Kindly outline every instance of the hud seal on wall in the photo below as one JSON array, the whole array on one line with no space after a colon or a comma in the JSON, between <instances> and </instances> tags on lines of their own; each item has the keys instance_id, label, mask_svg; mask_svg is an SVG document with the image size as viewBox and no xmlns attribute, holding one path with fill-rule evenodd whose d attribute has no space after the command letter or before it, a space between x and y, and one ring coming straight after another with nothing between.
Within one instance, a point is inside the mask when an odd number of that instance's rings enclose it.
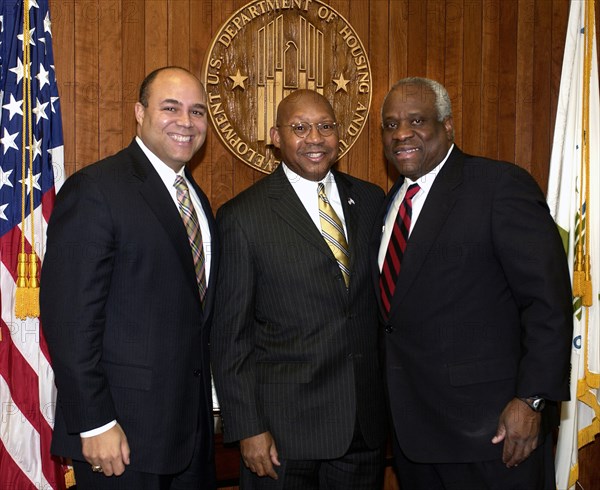
<instances>
[{"instance_id":1,"label":"hud seal on wall","mask_svg":"<svg viewBox=\"0 0 600 490\"><path fill-rule=\"evenodd\" d=\"M332 104L339 124L340 146L340 158L350 149L365 126L371 102L372 76L366 51L356 32L344 17L321 0L256 0L241 8L228 19L214 37L206 57L203 75L208 97L210 119L219 138L232 153L245 163L264 173L271 173L279 163L271 145L269 132L275 121L277 105L283 98L296 89L312 89L324 95Z\"/></svg>"}]
</instances>

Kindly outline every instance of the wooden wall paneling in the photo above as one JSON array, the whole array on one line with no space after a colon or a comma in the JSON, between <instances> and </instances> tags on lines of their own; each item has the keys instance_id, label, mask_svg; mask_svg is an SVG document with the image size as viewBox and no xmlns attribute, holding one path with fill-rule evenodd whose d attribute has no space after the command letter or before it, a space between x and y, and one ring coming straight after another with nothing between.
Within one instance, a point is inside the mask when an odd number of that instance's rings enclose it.
<instances>
[{"instance_id":1,"label":"wooden wall paneling","mask_svg":"<svg viewBox=\"0 0 600 490\"><path fill-rule=\"evenodd\" d=\"M99 156L103 157L119 151L124 146L122 121L123 117L123 103L122 70L123 46L121 41L123 37L122 26L122 15L121 2L116 0L104 0L97 3L99 37L98 44L98 110L99 122L98 126L99 146Z\"/></svg>"},{"instance_id":2,"label":"wooden wall paneling","mask_svg":"<svg viewBox=\"0 0 600 490\"><path fill-rule=\"evenodd\" d=\"M518 15L517 56L516 89L516 126L517 124L515 151L515 162L530 171L530 163L532 159L532 132L531 128L533 121L532 105L533 93L533 67L535 23L535 0L519 0Z\"/></svg>"},{"instance_id":3,"label":"wooden wall paneling","mask_svg":"<svg viewBox=\"0 0 600 490\"><path fill-rule=\"evenodd\" d=\"M71 175L76 168L75 153L75 130L76 126L75 107L75 44L74 25L75 11L73 2L69 0L50 0L50 8L53 49L55 64L55 73L59 91L63 130L65 169L65 177Z\"/></svg>"},{"instance_id":4,"label":"wooden wall paneling","mask_svg":"<svg viewBox=\"0 0 600 490\"><path fill-rule=\"evenodd\" d=\"M455 131L455 141L461 147L462 137L462 99L463 72L462 68L464 56L464 7L463 0L456 0L446 6L445 33L446 42L445 47L445 73L443 78L437 81L444 84L449 94L451 100L453 113L453 119Z\"/></svg>"},{"instance_id":5,"label":"wooden wall paneling","mask_svg":"<svg viewBox=\"0 0 600 490\"><path fill-rule=\"evenodd\" d=\"M518 2L503 2L499 18L500 27L499 34L500 57L499 62L498 85L499 92L498 123L498 159L514 162L516 153L515 149L516 135L516 123L517 87L516 83L517 71L517 34L516 30L518 15Z\"/></svg>"},{"instance_id":6,"label":"wooden wall paneling","mask_svg":"<svg viewBox=\"0 0 600 490\"><path fill-rule=\"evenodd\" d=\"M245 164L235 158L220 142L217 136L213 135L211 138L211 161L212 171L211 175L212 201L214 212L223 204L234 196L234 185L236 172L238 168ZM216 35L222 24L227 20L234 10L234 4L232 0L212 0L212 18L211 37Z\"/></svg>"},{"instance_id":7,"label":"wooden wall paneling","mask_svg":"<svg viewBox=\"0 0 600 490\"><path fill-rule=\"evenodd\" d=\"M354 26L350 20L350 14L347 0L322 0L349 22L356 31L356 26ZM355 143L350 151L341 159L337 162L335 168L340 171L347 173L349 170L349 161L350 157L358 148L358 144L356 141ZM354 7L359 7L362 2L356 2L355 0ZM359 34L359 38L364 42L364 40Z\"/></svg>"},{"instance_id":8,"label":"wooden wall paneling","mask_svg":"<svg viewBox=\"0 0 600 490\"><path fill-rule=\"evenodd\" d=\"M390 0L388 8L389 10L389 24L380 33L373 33L380 35L383 39L387 39L389 54L388 62L389 66L389 75L388 86L385 92L398 80L407 76L408 66L408 40L409 36L408 25L410 6L409 0ZM372 6L372 11L376 10L375 15L383 15L385 11L385 5L380 2L371 2ZM370 53L371 60L376 59L373 53ZM376 45L371 42L371 46L376 49ZM385 27L382 23L381 28Z\"/></svg>"},{"instance_id":9,"label":"wooden wall paneling","mask_svg":"<svg viewBox=\"0 0 600 490\"><path fill-rule=\"evenodd\" d=\"M391 71L392 59L397 60L396 51L402 43L393 41L388 33L397 23L396 19L400 19L401 11L398 0L386 5L375 2L370 2L369 9L369 35L368 39L370 60L373 79L373 90L368 130L369 146L368 160L370 181L379 185L387 192L391 185L392 181L387 170L388 165L384 158L381 140L380 112L383 100L391 84ZM400 49L403 54L405 49Z\"/></svg>"},{"instance_id":10,"label":"wooden wall paneling","mask_svg":"<svg viewBox=\"0 0 600 490\"><path fill-rule=\"evenodd\" d=\"M251 186L254 182L263 177L256 170L245 163L243 163L236 158L233 158L234 181L233 192L234 196ZM237 11L249 2L246 0L235 0L233 4L234 11ZM247 90L253 89L251 87L247 87Z\"/></svg>"},{"instance_id":11,"label":"wooden wall paneling","mask_svg":"<svg viewBox=\"0 0 600 490\"><path fill-rule=\"evenodd\" d=\"M167 5L167 22L168 28L167 42L168 50L168 65L180 66L189 69L190 59L190 49L191 35L189 22L190 16L190 0L168 0Z\"/></svg>"},{"instance_id":12,"label":"wooden wall paneling","mask_svg":"<svg viewBox=\"0 0 600 490\"><path fill-rule=\"evenodd\" d=\"M122 147L128 146L136 132L136 123L134 113L134 106L138 99L139 86L146 74L145 57L145 39L146 33L145 10L145 0L122 0L121 4L122 20L122 69L121 73L122 79L123 108L122 113Z\"/></svg>"},{"instance_id":13,"label":"wooden wall paneling","mask_svg":"<svg viewBox=\"0 0 600 490\"><path fill-rule=\"evenodd\" d=\"M262 174L250 166L245 164L235 157L232 156L233 166L233 193L231 197L235 196L252 185L258 179L262 178ZM246 0L234 0L232 3L232 10L223 21L249 2Z\"/></svg>"},{"instance_id":14,"label":"wooden wall paneling","mask_svg":"<svg viewBox=\"0 0 600 490\"><path fill-rule=\"evenodd\" d=\"M426 13L427 25L426 30L427 34L426 39L426 77L439 81L443 83L444 78L446 37L445 36L446 12L446 4L445 0L428 0L426 6Z\"/></svg>"},{"instance_id":15,"label":"wooden wall paneling","mask_svg":"<svg viewBox=\"0 0 600 490\"><path fill-rule=\"evenodd\" d=\"M190 1L189 22L189 32L190 38L188 42L190 46L190 70L197 76L202 79L202 68L206 54L212 38L212 3L208 1ZM204 146L191 163L192 174L209 198L212 196L212 140L217 138L209 128L206 141Z\"/></svg>"},{"instance_id":16,"label":"wooden wall paneling","mask_svg":"<svg viewBox=\"0 0 600 490\"><path fill-rule=\"evenodd\" d=\"M598 462L600 459L600 439L597 435L595 441L579 450L579 467L580 471L578 481L580 485L575 487L587 490L596 490L600 489L600 466Z\"/></svg>"},{"instance_id":17,"label":"wooden wall paneling","mask_svg":"<svg viewBox=\"0 0 600 490\"><path fill-rule=\"evenodd\" d=\"M406 20L407 24L407 76L427 76L427 42L429 35L427 21L427 10L429 0L409 0Z\"/></svg>"},{"instance_id":18,"label":"wooden wall paneling","mask_svg":"<svg viewBox=\"0 0 600 490\"><path fill-rule=\"evenodd\" d=\"M169 60L168 43L168 0L146 0L144 5L145 37L145 48L144 52L145 62L145 74L168 64ZM131 49L136 49L132 45Z\"/></svg>"},{"instance_id":19,"label":"wooden wall paneling","mask_svg":"<svg viewBox=\"0 0 600 490\"><path fill-rule=\"evenodd\" d=\"M377 127L379 119L378 114L380 107L374 99L375 83L374 72L379 69L381 64L386 65L386 59L374 59L369 56L369 61L371 65L371 107L366 125L353 147L347 156L348 162L347 171L351 174L359 178L366 180L370 180L370 130L371 125ZM354 2L349 10L347 18L356 31L362 42L367 56L371 49L369 36L370 32L370 9L369 2L364 1L360 2Z\"/></svg>"},{"instance_id":20,"label":"wooden wall paneling","mask_svg":"<svg viewBox=\"0 0 600 490\"><path fill-rule=\"evenodd\" d=\"M457 128L461 135L462 149L468 153L481 154L482 109L481 104L482 80L482 22L483 8L480 2L467 2L463 5L464 40L462 100L462 127Z\"/></svg>"},{"instance_id":21,"label":"wooden wall paneling","mask_svg":"<svg viewBox=\"0 0 600 490\"><path fill-rule=\"evenodd\" d=\"M482 15L482 82L480 95L481 105L481 146L483 155L493 158L498 158L498 131L499 79L500 48L499 43L499 24L500 6L495 0L484 0Z\"/></svg>"},{"instance_id":22,"label":"wooden wall paneling","mask_svg":"<svg viewBox=\"0 0 600 490\"><path fill-rule=\"evenodd\" d=\"M536 0L534 23L535 32L534 37L533 77L532 94L532 114L533 118L531 127L532 135L532 145L531 160L529 167L531 174L540 182L546 182L548 178L553 129L554 113L551 112L551 86L552 64L551 60L552 8L552 2L545 0Z\"/></svg>"},{"instance_id":23,"label":"wooden wall paneling","mask_svg":"<svg viewBox=\"0 0 600 490\"><path fill-rule=\"evenodd\" d=\"M75 153L76 169L80 168L99 158L99 112L98 103L99 81L98 58L99 51L98 34L98 1L86 1L75 3L75 57L75 117L76 121L75 134Z\"/></svg>"}]
</instances>

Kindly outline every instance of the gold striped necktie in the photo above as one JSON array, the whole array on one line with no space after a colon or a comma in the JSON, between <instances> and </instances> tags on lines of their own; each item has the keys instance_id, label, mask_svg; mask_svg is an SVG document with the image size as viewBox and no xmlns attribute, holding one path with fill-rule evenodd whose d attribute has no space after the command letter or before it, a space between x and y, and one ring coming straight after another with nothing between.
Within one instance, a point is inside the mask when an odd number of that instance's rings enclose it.
<instances>
[{"instance_id":1,"label":"gold striped necktie","mask_svg":"<svg viewBox=\"0 0 600 490\"><path fill-rule=\"evenodd\" d=\"M337 261L343 276L347 288L350 280L349 257L349 248L345 236L343 226L339 218L330 204L325 192L324 183L318 183L318 195L320 223L323 237L332 251Z\"/></svg>"},{"instance_id":2,"label":"gold striped necktie","mask_svg":"<svg viewBox=\"0 0 600 490\"><path fill-rule=\"evenodd\" d=\"M207 287L206 283L205 264L205 260L201 230L196 212L191 201L187 184L181 175L177 175L174 185L176 192L181 217L186 229L192 253L201 302L203 303Z\"/></svg>"}]
</instances>

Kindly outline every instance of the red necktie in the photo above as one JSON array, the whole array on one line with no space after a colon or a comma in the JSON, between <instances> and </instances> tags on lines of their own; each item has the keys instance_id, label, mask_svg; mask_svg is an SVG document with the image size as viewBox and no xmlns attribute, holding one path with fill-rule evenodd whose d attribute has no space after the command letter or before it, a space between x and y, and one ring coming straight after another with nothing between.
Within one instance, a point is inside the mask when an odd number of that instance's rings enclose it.
<instances>
[{"instance_id":1,"label":"red necktie","mask_svg":"<svg viewBox=\"0 0 600 490\"><path fill-rule=\"evenodd\" d=\"M420 189L419 184L412 184L408 188L401 204L395 221L382 268L380 279L380 288L382 301L386 316L390 314L391 304L400 270L403 256L409 235L412 212L412 200L415 195Z\"/></svg>"}]
</instances>

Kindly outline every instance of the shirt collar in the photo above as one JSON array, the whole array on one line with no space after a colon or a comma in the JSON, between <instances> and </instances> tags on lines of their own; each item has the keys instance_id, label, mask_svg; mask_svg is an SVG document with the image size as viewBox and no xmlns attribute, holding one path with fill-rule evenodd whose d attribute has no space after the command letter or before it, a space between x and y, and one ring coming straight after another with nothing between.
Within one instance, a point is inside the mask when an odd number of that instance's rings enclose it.
<instances>
[{"instance_id":1,"label":"shirt collar","mask_svg":"<svg viewBox=\"0 0 600 490\"><path fill-rule=\"evenodd\" d=\"M171 186L174 184L176 176L181 174L185 179L184 171L186 166L183 166L177 173L167 165L148 148L138 136L136 136L135 140L142 150L166 186Z\"/></svg>"},{"instance_id":2,"label":"shirt collar","mask_svg":"<svg viewBox=\"0 0 600 490\"><path fill-rule=\"evenodd\" d=\"M446 155L442 161L428 173L422 176L416 181L411 180L410 178L406 177L403 185L407 188L414 183L418 183L420 187L426 194L432 186L437 176L446 162L450 155L454 147L454 142L450 147Z\"/></svg>"}]
</instances>

